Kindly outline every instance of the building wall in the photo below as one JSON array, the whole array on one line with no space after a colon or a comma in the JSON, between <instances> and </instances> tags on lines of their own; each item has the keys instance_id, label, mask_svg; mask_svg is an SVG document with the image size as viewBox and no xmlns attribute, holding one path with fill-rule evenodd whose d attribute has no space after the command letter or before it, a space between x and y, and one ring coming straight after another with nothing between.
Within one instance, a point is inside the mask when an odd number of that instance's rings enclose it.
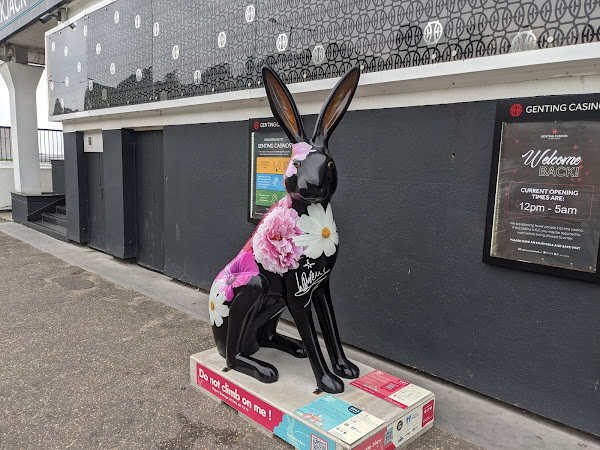
<instances>
[{"instance_id":1,"label":"building wall","mask_svg":"<svg viewBox=\"0 0 600 450\"><path fill-rule=\"evenodd\" d=\"M495 101L349 112L329 142L341 181L332 202L341 241L339 258L331 280L340 335L345 342L533 412L592 433L600 434L598 377L600 350L597 345L597 319L600 315L597 286L593 284L486 265L481 261L494 126ZM208 289L219 271L242 247L255 226L247 222L248 146L247 121L164 127L165 181L165 274Z\"/></svg>"},{"instance_id":2,"label":"building wall","mask_svg":"<svg viewBox=\"0 0 600 450\"><path fill-rule=\"evenodd\" d=\"M341 178L333 203L342 249L331 281L341 336L345 342L571 426L600 435L597 386L600 356L594 332L600 307L593 284L485 265L481 260L484 239L496 99L599 92L600 86L600 43L562 39L547 47L546 32L536 51L475 53L444 62L388 67L383 71L364 63L359 89L349 112L329 143ZM151 54L157 70L137 81L137 69L148 67L143 51L131 57L130 40L106 33L107 41L93 40L96 31L115 29L115 11L123 2L115 2L99 11L103 22L79 16L76 29L65 29L55 42L50 34L47 41L56 43L55 61L72 61L56 67L74 72L78 60L96 63L92 88L77 79L87 80L87 62L79 74L51 73L48 82L55 81L50 106L65 103L65 110L53 110L68 131L133 129L137 131L164 128L165 274L208 290L215 276L247 240L255 226L248 222L248 118L271 115L255 72L249 90L238 84L231 89L212 76L197 84L192 76L198 68L193 50L200 40L188 47L179 45L179 31L190 32L175 16L143 18L141 30L147 34L156 18L162 33L152 40L166 40ZM295 78L284 63L293 51L270 61L288 83L301 111L309 115L318 112L338 73L333 70L322 76ZM128 2L128 9L119 9L119 25L129 36L138 2ZM88 23L87 45L73 45L70 36L80 35ZM151 87L154 97L139 96L138 88ZM113 206L99 195L107 215ZM180 59L172 58L174 45L180 46ZM110 74L111 60L117 55L115 75ZM474 27L463 44L469 46L475 31ZM429 46L420 46L423 55L432 53ZM223 61L219 57L205 63L213 65ZM437 49L454 45L444 40ZM165 77L165 73L179 74L183 78ZM70 88L60 81L70 76ZM495 8L504 8L496 2L487 2Z\"/></svg>"},{"instance_id":3,"label":"building wall","mask_svg":"<svg viewBox=\"0 0 600 450\"><path fill-rule=\"evenodd\" d=\"M11 197L10 193L15 191L14 176L14 167L12 162L0 162L0 210L11 208ZM48 162L47 164L42 164L40 168L41 186L42 193L47 193L52 192L52 173L51 166Z\"/></svg>"},{"instance_id":4,"label":"building wall","mask_svg":"<svg viewBox=\"0 0 600 450\"><path fill-rule=\"evenodd\" d=\"M392 0L333 1L327 0L309 2L265 0L255 4L239 1L216 2L208 0L180 1L175 8L170 0L107 0L94 4L85 1L71 9L68 21L47 33L46 54L49 68L50 114L57 117L74 117L88 111L167 103L222 93L261 89L260 68L266 63L278 71L285 82L301 84L339 77L352 65L359 65L364 73L381 73L414 67L424 67L434 71L443 62L462 61L531 50L551 49L598 42L597 28L600 24L600 6L596 2L562 1L554 6L551 1L509 2L493 0L437 2L418 0L403 2Z\"/></svg>"}]
</instances>

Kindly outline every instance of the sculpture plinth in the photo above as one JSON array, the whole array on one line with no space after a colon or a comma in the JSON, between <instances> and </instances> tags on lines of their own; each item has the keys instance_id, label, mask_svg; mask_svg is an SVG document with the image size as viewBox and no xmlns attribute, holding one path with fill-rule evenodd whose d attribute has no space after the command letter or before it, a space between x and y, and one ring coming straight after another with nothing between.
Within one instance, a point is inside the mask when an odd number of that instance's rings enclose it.
<instances>
[{"instance_id":1,"label":"sculpture plinth","mask_svg":"<svg viewBox=\"0 0 600 450\"><path fill-rule=\"evenodd\" d=\"M257 352L257 356L274 362L280 370L278 383L266 384L234 370L225 369L225 360L214 348L192 356L190 360L190 370L191 384L204 393L231 406L256 425L300 449L335 449L386 450L402 447L432 427L435 401L433 393L406 382L385 381L387 386L379 387L380 394L373 393L371 384L358 386L365 379L387 380L393 377L361 363L354 361L364 376L352 382L346 382L344 393L333 396L323 392L314 394L314 376L306 367L306 361L271 348L262 348ZM396 394L406 391L404 398L410 398L412 403L403 408L394 400L402 397L387 398L386 394L398 388Z\"/></svg>"}]
</instances>

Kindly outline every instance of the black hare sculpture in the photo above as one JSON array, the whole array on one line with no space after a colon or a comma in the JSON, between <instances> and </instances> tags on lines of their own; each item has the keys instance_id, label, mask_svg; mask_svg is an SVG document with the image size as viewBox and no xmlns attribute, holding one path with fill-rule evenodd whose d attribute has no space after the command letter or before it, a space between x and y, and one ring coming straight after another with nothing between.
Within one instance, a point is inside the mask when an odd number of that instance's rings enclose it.
<instances>
[{"instance_id":1,"label":"black hare sculpture","mask_svg":"<svg viewBox=\"0 0 600 450\"><path fill-rule=\"evenodd\" d=\"M274 366L251 356L261 347L275 348L300 358L309 358L319 389L329 393L342 393L345 385L339 377L358 378L359 368L346 358L339 337L329 287L329 278L336 261L339 239L330 201L337 187L336 167L328 149L328 139L345 113L354 95L361 73L358 67L351 68L337 84L327 100L318 118L313 137L309 140L305 134L301 118L291 95L279 76L266 65L261 71L272 112L292 143L293 154L286 170L284 179L287 195L267 212L242 250L218 275L211 288L209 302L210 318L218 351L226 360L227 366L266 383L276 382L279 374ZM302 341L276 333L278 321L286 306L292 314ZM333 374L328 368L319 345L312 314L312 306L316 312L332 364Z\"/></svg>"}]
</instances>

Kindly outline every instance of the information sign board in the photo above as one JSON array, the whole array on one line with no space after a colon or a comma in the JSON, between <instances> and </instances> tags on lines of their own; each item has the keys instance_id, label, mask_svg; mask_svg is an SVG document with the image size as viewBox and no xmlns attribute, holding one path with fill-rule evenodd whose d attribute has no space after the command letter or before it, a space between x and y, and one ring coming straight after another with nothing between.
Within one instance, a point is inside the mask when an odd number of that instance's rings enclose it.
<instances>
[{"instance_id":1,"label":"information sign board","mask_svg":"<svg viewBox=\"0 0 600 450\"><path fill-rule=\"evenodd\" d=\"M270 207L286 195L284 184L284 174L292 154L292 149L290 141L275 119L251 119L250 124L250 136L249 215L250 219L261 219Z\"/></svg>"},{"instance_id":2,"label":"information sign board","mask_svg":"<svg viewBox=\"0 0 600 450\"><path fill-rule=\"evenodd\" d=\"M489 200L484 261L491 263L600 282L597 268L600 234L600 95L580 95L511 100L498 102L496 131Z\"/></svg>"}]
</instances>

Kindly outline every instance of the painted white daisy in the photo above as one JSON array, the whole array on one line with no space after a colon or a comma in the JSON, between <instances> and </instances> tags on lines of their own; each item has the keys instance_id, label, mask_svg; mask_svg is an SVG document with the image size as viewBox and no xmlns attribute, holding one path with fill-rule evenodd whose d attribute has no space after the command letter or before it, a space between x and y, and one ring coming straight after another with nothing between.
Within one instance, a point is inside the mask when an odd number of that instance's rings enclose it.
<instances>
[{"instance_id":1,"label":"painted white daisy","mask_svg":"<svg viewBox=\"0 0 600 450\"><path fill-rule=\"evenodd\" d=\"M308 206L307 210L308 214L303 214L298 220L297 227L306 234L294 237L294 243L299 246L305 247L304 253L308 258L315 259L322 255L329 256L333 255L336 251L336 247L339 243L339 238L336 225L333 216L331 204L328 204L326 212L321 204L317 203Z\"/></svg>"},{"instance_id":2,"label":"painted white daisy","mask_svg":"<svg viewBox=\"0 0 600 450\"><path fill-rule=\"evenodd\" d=\"M223 318L228 316L229 312L229 309L227 305L225 305L226 296L225 292L219 292L221 286L221 282L215 281L212 285L209 296L209 312L210 320L211 324L220 327L223 323Z\"/></svg>"}]
</instances>

